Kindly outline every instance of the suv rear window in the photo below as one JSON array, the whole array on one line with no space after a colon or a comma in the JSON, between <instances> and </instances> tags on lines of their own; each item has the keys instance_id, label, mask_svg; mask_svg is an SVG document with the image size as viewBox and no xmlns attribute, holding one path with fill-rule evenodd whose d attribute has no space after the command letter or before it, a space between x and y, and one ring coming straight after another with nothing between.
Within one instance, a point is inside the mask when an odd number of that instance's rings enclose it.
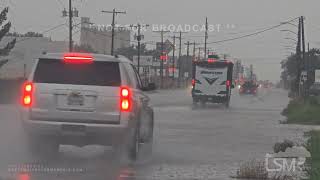
<instances>
[{"instance_id":1,"label":"suv rear window","mask_svg":"<svg viewBox=\"0 0 320 180\"><path fill-rule=\"evenodd\" d=\"M91 64L65 64L63 61L47 59L40 59L37 65L34 76L34 83L43 83L64 84L83 85L106 86L120 86L121 82L119 66L118 62L104 62L96 61Z\"/></svg>"}]
</instances>

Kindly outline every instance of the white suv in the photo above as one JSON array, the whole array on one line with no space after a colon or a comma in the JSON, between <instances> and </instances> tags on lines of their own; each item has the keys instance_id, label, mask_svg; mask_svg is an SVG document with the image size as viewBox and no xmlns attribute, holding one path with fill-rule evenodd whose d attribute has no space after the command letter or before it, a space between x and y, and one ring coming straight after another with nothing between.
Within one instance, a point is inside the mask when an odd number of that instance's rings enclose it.
<instances>
[{"instance_id":1,"label":"white suv","mask_svg":"<svg viewBox=\"0 0 320 180\"><path fill-rule=\"evenodd\" d=\"M136 158L140 145L147 142L152 142L153 134L153 110L149 105L149 98L145 95L143 91L153 90L156 87L152 83L147 87L143 87L140 78L131 61L123 57L93 54L73 53L65 54L45 54L36 61L34 68L23 88L22 95L22 118L23 126L27 135L31 152L36 153L43 153L47 155L58 152L60 144L64 144L82 146L93 144L102 145L110 145L127 150L128 154L133 160Z\"/></svg>"}]
</instances>

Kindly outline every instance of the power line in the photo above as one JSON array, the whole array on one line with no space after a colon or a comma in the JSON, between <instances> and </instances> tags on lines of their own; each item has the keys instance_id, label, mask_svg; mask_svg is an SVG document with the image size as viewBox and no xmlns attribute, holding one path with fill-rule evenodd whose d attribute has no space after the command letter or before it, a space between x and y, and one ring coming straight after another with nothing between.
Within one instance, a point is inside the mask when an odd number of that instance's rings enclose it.
<instances>
[{"instance_id":1,"label":"power line","mask_svg":"<svg viewBox=\"0 0 320 180\"><path fill-rule=\"evenodd\" d=\"M287 21L283 23L281 23L277 25L275 25L271 27L264 29L263 30L248 34L233 38L226 39L212 42L206 43L209 44L216 44L225 42L232 41L240 39L249 37L258 35L259 34L275 29L286 24L287 23L297 20L300 17L296 17L298 18L295 18L291 20Z\"/></svg>"},{"instance_id":2,"label":"power line","mask_svg":"<svg viewBox=\"0 0 320 180\"><path fill-rule=\"evenodd\" d=\"M60 7L65 8L65 6L62 2L61 0L57 0L57 2L62 6Z\"/></svg>"}]
</instances>

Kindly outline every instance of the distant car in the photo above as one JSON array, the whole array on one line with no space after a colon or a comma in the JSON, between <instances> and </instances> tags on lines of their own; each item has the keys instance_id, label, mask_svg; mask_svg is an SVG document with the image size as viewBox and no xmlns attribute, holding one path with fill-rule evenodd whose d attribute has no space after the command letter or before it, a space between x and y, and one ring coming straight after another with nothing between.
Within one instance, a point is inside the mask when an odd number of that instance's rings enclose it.
<instances>
[{"instance_id":1,"label":"distant car","mask_svg":"<svg viewBox=\"0 0 320 180\"><path fill-rule=\"evenodd\" d=\"M258 91L258 85L253 82L247 81L248 82L244 82L243 86L242 84L239 90L239 94L242 95L246 94L257 95Z\"/></svg>"},{"instance_id":2,"label":"distant car","mask_svg":"<svg viewBox=\"0 0 320 180\"><path fill-rule=\"evenodd\" d=\"M264 83L263 86L263 88L269 88L270 87L268 83Z\"/></svg>"},{"instance_id":3,"label":"distant car","mask_svg":"<svg viewBox=\"0 0 320 180\"><path fill-rule=\"evenodd\" d=\"M316 96L320 95L320 83L315 83L311 85L309 89L309 94L312 95Z\"/></svg>"},{"instance_id":4,"label":"distant car","mask_svg":"<svg viewBox=\"0 0 320 180\"><path fill-rule=\"evenodd\" d=\"M29 145L31 152L36 153L51 155L58 152L60 144L83 146L92 144L114 146L117 151L127 152L129 157L133 160L135 160L139 151L140 144L147 142L152 142L153 134L153 110L149 105L149 98L145 95L144 91L152 90L156 87L150 83L148 87L143 87L138 74L131 61L123 57L117 57L104 55L92 54L69 53L67 54L48 54L44 55L37 60L34 68L28 80L24 85L22 95L22 121L28 140L27 144Z\"/></svg>"}]
</instances>

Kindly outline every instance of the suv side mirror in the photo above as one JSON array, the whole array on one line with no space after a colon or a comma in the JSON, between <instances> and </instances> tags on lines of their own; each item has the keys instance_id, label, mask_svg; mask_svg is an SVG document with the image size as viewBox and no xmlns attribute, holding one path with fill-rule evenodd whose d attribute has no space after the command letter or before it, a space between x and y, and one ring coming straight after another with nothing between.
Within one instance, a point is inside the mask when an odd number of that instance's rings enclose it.
<instances>
[{"instance_id":1,"label":"suv side mirror","mask_svg":"<svg viewBox=\"0 0 320 180\"><path fill-rule=\"evenodd\" d=\"M154 83L149 83L148 85L148 89L151 90L149 91L156 90L156 84Z\"/></svg>"},{"instance_id":2,"label":"suv side mirror","mask_svg":"<svg viewBox=\"0 0 320 180\"><path fill-rule=\"evenodd\" d=\"M147 83L149 84L145 87L143 87L143 91L151 91L156 90L156 84L154 83Z\"/></svg>"}]
</instances>

